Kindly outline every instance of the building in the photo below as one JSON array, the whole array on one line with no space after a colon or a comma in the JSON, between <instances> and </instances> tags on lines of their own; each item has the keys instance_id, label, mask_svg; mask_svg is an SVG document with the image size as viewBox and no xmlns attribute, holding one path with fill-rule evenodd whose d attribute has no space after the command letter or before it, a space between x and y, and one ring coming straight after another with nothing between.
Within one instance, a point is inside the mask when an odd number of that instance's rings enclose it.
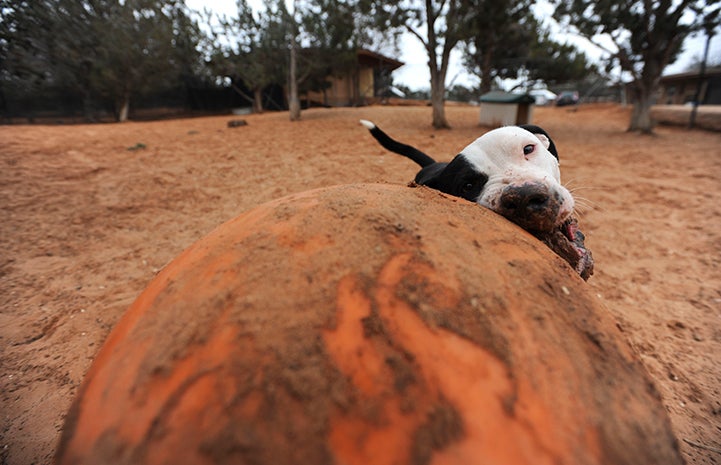
<instances>
[{"instance_id":1,"label":"building","mask_svg":"<svg viewBox=\"0 0 721 465\"><path fill-rule=\"evenodd\" d=\"M670 75L662 77L660 83L660 91L657 103L663 105L682 105L693 101L698 88L699 82L701 83L701 91L699 95L699 104L704 105L721 105L721 68L707 69L702 79L698 71Z\"/></svg>"},{"instance_id":2,"label":"building","mask_svg":"<svg viewBox=\"0 0 721 465\"><path fill-rule=\"evenodd\" d=\"M481 96L480 117L479 122L482 126L495 127L513 125L527 124L532 123L533 104L535 103L535 98L527 94L517 94L500 91L491 91Z\"/></svg>"},{"instance_id":3,"label":"building","mask_svg":"<svg viewBox=\"0 0 721 465\"><path fill-rule=\"evenodd\" d=\"M390 73L404 64L399 61L365 49L358 49L357 54L357 65L353 70L341 75L327 77L328 87L322 91L308 92L301 96L304 106L359 106L372 104L380 101L387 97L391 83Z\"/></svg>"}]
</instances>

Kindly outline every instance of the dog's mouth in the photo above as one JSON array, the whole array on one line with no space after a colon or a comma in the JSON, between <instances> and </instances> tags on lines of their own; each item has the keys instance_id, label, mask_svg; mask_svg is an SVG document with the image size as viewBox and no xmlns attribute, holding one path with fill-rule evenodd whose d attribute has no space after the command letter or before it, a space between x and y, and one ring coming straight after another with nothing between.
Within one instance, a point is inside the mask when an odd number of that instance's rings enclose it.
<instances>
[{"instance_id":1,"label":"dog's mouth","mask_svg":"<svg viewBox=\"0 0 721 465\"><path fill-rule=\"evenodd\" d=\"M505 205L495 209L495 211L529 232L542 241L560 257L569 263L583 279L587 280L592 275L594 262L591 252L584 246L585 236L579 229L577 220L572 214L559 225L555 225L554 220L558 217L560 204L549 204L545 209L524 207L520 209L511 204L507 195Z\"/></svg>"},{"instance_id":2,"label":"dog's mouth","mask_svg":"<svg viewBox=\"0 0 721 465\"><path fill-rule=\"evenodd\" d=\"M578 227L578 222L575 217L571 216L559 226L550 232L534 234L559 256L569 263L585 281L593 274L594 261L591 252L584 245L585 237Z\"/></svg>"}]
</instances>

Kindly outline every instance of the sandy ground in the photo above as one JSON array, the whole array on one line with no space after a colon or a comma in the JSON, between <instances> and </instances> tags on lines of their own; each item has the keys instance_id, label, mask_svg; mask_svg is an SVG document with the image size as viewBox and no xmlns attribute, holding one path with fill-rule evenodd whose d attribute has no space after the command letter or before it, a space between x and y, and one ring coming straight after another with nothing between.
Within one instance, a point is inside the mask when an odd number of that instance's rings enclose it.
<instances>
[{"instance_id":1,"label":"sandy ground","mask_svg":"<svg viewBox=\"0 0 721 465\"><path fill-rule=\"evenodd\" d=\"M407 183L417 170L407 159L384 152L357 122L359 118L372 119L394 136L445 161L487 129L478 126L478 108L447 107L452 131L432 131L429 107L371 107L357 109L312 110L304 112L302 122L290 123L285 113L245 116L249 126L227 129L228 117L104 125L0 127L0 464L49 464L71 399L102 342L129 304L166 263L217 225L261 203L289 194L314 188L351 182ZM596 261L596 272L587 285L600 296L637 352L659 389L688 464L721 464L721 195L720 133L661 127L653 137L625 133L629 110L613 106L582 106L575 111L562 108L537 108L534 122L548 129L560 151L563 182L573 191L580 205L580 223Z\"/></svg>"}]
</instances>

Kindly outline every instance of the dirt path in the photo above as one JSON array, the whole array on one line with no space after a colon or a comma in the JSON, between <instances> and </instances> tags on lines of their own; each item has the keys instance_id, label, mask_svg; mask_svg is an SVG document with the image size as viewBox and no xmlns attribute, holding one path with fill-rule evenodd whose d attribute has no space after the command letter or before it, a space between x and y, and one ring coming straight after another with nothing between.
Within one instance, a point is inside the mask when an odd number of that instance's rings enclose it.
<instances>
[{"instance_id":1,"label":"dirt path","mask_svg":"<svg viewBox=\"0 0 721 465\"><path fill-rule=\"evenodd\" d=\"M187 246L223 222L252 207L287 194L318 187L351 182L407 183L416 173L411 162L383 151L357 122L359 118L372 119L396 137L446 160L486 130L477 126L478 109L467 107L447 107L452 131L434 131L429 127L430 109L423 107L373 107L306 111L301 122L290 124L285 113L247 116L247 127L227 129L230 116L148 123L65 126L0 126L0 453L0 464L49 463L70 400L100 345L122 313L158 270ZM580 222L596 261L596 273L587 284L604 300L659 387L688 464L721 464L721 454L708 448L721 448L721 194L720 133L660 127L655 137L626 134L627 111L614 106L588 106L574 112L555 108L537 108L535 122L551 133L561 153L563 179L584 206Z\"/></svg>"}]
</instances>

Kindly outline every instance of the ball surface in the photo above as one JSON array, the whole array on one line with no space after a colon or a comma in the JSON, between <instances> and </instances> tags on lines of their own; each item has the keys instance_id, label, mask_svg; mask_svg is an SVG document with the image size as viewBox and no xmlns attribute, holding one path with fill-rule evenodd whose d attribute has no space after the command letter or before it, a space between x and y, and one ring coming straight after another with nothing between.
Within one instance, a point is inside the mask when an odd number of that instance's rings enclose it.
<instances>
[{"instance_id":1,"label":"ball surface","mask_svg":"<svg viewBox=\"0 0 721 465\"><path fill-rule=\"evenodd\" d=\"M668 419L654 387L607 312L576 273L543 244L507 220L476 205L429 189L386 185L348 185L305 192L264 204L226 223L187 249L155 277L113 330L93 364L68 415L57 454L57 464L236 464L571 464L682 464Z\"/></svg>"}]
</instances>

